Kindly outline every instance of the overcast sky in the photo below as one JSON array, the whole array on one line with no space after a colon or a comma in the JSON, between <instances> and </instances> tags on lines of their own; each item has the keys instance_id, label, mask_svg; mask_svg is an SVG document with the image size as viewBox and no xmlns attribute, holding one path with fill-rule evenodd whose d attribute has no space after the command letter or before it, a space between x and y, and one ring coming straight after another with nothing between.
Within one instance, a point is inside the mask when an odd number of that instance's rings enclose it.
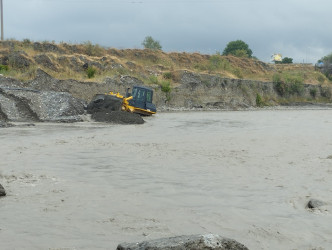
<instances>
[{"instance_id":1,"label":"overcast sky","mask_svg":"<svg viewBox=\"0 0 332 250\"><path fill-rule=\"evenodd\" d=\"M4 29L5 39L13 38L19 40L27 38L33 41L48 41L77 43L88 41L107 47L118 48L142 48L141 44L146 36L151 36L160 42L164 51L197 52L205 54L212 54L223 51L228 42L240 39L247 43L252 50L255 57L268 63L273 53L280 53L285 57L291 57L296 62L314 63L323 56L332 53L332 0L326 0L3 0L4 12Z\"/></svg>"}]
</instances>

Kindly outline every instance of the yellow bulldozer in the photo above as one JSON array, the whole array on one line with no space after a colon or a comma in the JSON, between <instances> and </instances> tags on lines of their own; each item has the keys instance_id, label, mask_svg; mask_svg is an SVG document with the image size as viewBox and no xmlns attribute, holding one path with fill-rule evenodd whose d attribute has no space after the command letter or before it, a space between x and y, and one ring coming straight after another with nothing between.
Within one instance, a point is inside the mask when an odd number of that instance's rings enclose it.
<instances>
[{"instance_id":1,"label":"yellow bulldozer","mask_svg":"<svg viewBox=\"0 0 332 250\"><path fill-rule=\"evenodd\" d=\"M153 89L143 86L133 86L132 93L128 93L130 88L127 89L125 97L119 93L110 92L105 94L99 94L95 95L92 101L88 104L87 109L88 113L92 113L97 112L100 110L119 111L125 111L133 113L137 113L141 115L147 116L151 116L151 115L156 113L156 106L152 103L153 93Z\"/></svg>"}]
</instances>

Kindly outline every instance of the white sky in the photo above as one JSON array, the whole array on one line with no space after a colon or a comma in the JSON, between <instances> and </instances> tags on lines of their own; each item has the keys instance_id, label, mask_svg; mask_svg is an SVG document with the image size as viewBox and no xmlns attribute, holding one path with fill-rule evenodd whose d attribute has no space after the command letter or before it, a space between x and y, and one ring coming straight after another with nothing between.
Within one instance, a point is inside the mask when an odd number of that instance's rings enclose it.
<instances>
[{"instance_id":1,"label":"white sky","mask_svg":"<svg viewBox=\"0 0 332 250\"><path fill-rule=\"evenodd\" d=\"M197 52L205 54L213 54L218 51L222 53L228 42L240 39L247 43L252 50L254 56L265 62L269 61L272 53L280 53L285 57L291 57L296 62L314 63L323 56L332 53L332 20L331 16L332 0L3 0L4 10L4 28L5 38L21 40L27 38L33 41L49 41L78 43L88 41L112 48L142 48L141 44L145 37L149 35L160 42L164 51Z\"/></svg>"}]
</instances>

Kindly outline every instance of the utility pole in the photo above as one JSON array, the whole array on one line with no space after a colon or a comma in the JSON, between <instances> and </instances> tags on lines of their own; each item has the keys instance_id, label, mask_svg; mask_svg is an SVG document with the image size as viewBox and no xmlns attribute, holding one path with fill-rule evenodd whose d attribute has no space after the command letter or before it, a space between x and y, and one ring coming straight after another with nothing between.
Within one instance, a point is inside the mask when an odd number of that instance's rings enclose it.
<instances>
[{"instance_id":1,"label":"utility pole","mask_svg":"<svg viewBox=\"0 0 332 250\"><path fill-rule=\"evenodd\" d=\"M1 6L1 41L5 40L4 39L4 35L3 22L3 0L1 0L1 4L0 2Z\"/></svg>"}]
</instances>

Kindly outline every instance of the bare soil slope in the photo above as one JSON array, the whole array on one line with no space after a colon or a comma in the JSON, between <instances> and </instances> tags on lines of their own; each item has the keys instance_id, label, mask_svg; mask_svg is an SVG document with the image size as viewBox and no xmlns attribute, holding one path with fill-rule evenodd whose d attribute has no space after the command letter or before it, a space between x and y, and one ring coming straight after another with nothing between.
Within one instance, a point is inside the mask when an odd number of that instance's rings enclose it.
<instances>
[{"instance_id":1,"label":"bare soil slope","mask_svg":"<svg viewBox=\"0 0 332 250\"><path fill-rule=\"evenodd\" d=\"M209 55L204 55L197 53L184 53L156 51L144 49L128 49L122 50L110 48L103 48L98 45L94 45L88 42L83 44L72 44L62 43L58 44L47 42L32 42L26 39L22 42L18 41L8 41L0 42L0 64L5 65L5 68L1 67L1 74L25 81L34 79L36 73L36 69L40 68L52 76L58 79L73 79L81 81L86 81L93 77L93 81L102 81L107 77L112 77L122 75L129 75L137 78L143 81L145 85L156 84L162 85L166 81L172 86L177 86L179 80L177 76L178 71L186 70L191 72L218 75L222 77L241 79L246 79L264 81L272 81L274 74L280 74L286 77L299 77L304 83L317 84L330 84L323 74L315 70L314 66L310 65L280 65L268 64L257 60L246 58L239 58L231 56Z\"/></svg>"}]
</instances>

